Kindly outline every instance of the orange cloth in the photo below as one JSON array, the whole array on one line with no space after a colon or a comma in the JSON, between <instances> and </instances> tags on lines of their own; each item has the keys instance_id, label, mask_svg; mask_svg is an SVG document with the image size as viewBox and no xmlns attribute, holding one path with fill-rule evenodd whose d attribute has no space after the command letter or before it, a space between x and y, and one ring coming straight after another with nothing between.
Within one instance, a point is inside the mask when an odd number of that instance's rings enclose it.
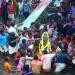
<instances>
[{"instance_id":1,"label":"orange cloth","mask_svg":"<svg viewBox=\"0 0 75 75\"><path fill-rule=\"evenodd\" d=\"M4 68L5 72L10 73L11 71L11 66L8 62L4 62Z\"/></svg>"},{"instance_id":2,"label":"orange cloth","mask_svg":"<svg viewBox=\"0 0 75 75\"><path fill-rule=\"evenodd\" d=\"M41 71L42 62L38 60L33 60L31 63L32 67L32 71L35 73L40 73Z\"/></svg>"}]
</instances>

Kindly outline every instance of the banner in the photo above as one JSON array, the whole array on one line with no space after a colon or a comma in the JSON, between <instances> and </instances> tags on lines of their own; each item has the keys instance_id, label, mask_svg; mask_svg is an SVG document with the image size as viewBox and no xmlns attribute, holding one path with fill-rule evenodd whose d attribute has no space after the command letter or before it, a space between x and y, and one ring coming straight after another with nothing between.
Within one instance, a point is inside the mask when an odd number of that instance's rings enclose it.
<instances>
[{"instance_id":1,"label":"banner","mask_svg":"<svg viewBox=\"0 0 75 75\"><path fill-rule=\"evenodd\" d=\"M36 21L37 19L43 12L50 3L52 0L45 0L41 2L30 15L23 23L22 27L21 25L19 29L23 29L25 27L29 28L31 25L31 23Z\"/></svg>"}]
</instances>

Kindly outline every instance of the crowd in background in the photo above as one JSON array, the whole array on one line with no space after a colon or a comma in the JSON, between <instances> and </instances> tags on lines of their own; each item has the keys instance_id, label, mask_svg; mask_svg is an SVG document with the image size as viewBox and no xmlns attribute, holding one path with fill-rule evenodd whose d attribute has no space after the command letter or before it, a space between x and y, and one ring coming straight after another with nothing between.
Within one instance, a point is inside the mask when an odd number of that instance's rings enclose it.
<instances>
[{"instance_id":1,"label":"crowd in background","mask_svg":"<svg viewBox=\"0 0 75 75\"><path fill-rule=\"evenodd\" d=\"M9 3L4 0L3 0L4 2L2 3L3 15L3 17L2 15L5 24L1 25L0 26L0 50L2 54L3 54L5 59L4 60L4 70L7 75L13 73L13 72L17 72L21 75L28 75L39 74L41 71L46 72L50 72L54 67L54 72L60 72L67 67L71 66L75 68L75 3L69 0L65 0L62 2L60 7L57 7L57 9L53 15L54 16L49 16L49 14L48 13L47 22L43 24L41 23L37 23L35 22L31 23L31 24L30 28L23 27L25 28L23 30L19 30L17 31L14 25L15 25L13 21L11 21L15 19L14 18L8 18L8 14L10 17L14 15L15 15L14 11L18 12L10 5L12 4L10 3ZM30 6L26 0L24 4L21 2L18 3L19 7L19 15L25 15L25 18L27 18L30 12L30 8L32 5ZM10 64L9 61L12 57L13 58L11 63L14 63L15 67L16 65L16 70L11 67L14 66ZM35 8L34 6L37 6L35 2L33 2L33 6ZM13 11L9 11L9 9L12 10L13 8ZM11 12L12 12L14 13L10 13ZM10 14L14 14L12 15ZM24 6L26 7L23 7Z\"/></svg>"},{"instance_id":2,"label":"crowd in background","mask_svg":"<svg viewBox=\"0 0 75 75\"><path fill-rule=\"evenodd\" d=\"M23 17L24 15L25 20L27 18L32 11L36 8L40 1L41 0L1 0L0 3L0 18L1 16L3 20L3 24L4 22L5 24L10 17L13 21L15 20L15 16L18 16Z\"/></svg>"}]
</instances>

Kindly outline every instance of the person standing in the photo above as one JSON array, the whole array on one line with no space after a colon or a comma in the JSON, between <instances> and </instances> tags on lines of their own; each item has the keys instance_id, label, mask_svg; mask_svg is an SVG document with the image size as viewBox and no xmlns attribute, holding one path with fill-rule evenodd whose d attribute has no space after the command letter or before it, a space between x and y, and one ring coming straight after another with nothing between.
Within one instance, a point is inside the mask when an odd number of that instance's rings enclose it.
<instances>
[{"instance_id":1,"label":"person standing","mask_svg":"<svg viewBox=\"0 0 75 75\"><path fill-rule=\"evenodd\" d=\"M18 3L18 4L19 16L23 16L23 2L20 0Z\"/></svg>"},{"instance_id":2,"label":"person standing","mask_svg":"<svg viewBox=\"0 0 75 75\"><path fill-rule=\"evenodd\" d=\"M67 53L66 54L66 50L62 50L60 54L57 55L55 62L55 70L56 74L57 72L61 72L64 68L65 69L70 59Z\"/></svg>"},{"instance_id":3,"label":"person standing","mask_svg":"<svg viewBox=\"0 0 75 75\"><path fill-rule=\"evenodd\" d=\"M17 44L18 40L17 35L16 37L14 32L12 32L10 33L9 42L9 54L13 54L17 52L18 48L17 50Z\"/></svg>"},{"instance_id":4,"label":"person standing","mask_svg":"<svg viewBox=\"0 0 75 75\"><path fill-rule=\"evenodd\" d=\"M23 12L25 19L29 16L30 10L30 6L28 2L26 1L28 0L26 0L23 5Z\"/></svg>"},{"instance_id":5,"label":"person standing","mask_svg":"<svg viewBox=\"0 0 75 75\"><path fill-rule=\"evenodd\" d=\"M17 16L18 12L18 0L13 0L13 2L12 2L14 6L15 10L15 16Z\"/></svg>"},{"instance_id":6,"label":"person standing","mask_svg":"<svg viewBox=\"0 0 75 75\"><path fill-rule=\"evenodd\" d=\"M7 9L8 5L8 1L7 3L6 0L3 0L1 6L2 10L2 14L3 22L6 23L8 19L8 13Z\"/></svg>"},{"instance_id":7,"label":"person standing","mask_svg":"<svg viewBox=\"0 0 75 75\"><path fill-rule=\"evenodd\" d=\"M14 15L15 9L13 5L12 4L11 2L8 6L8 14L9 18L11 18L14 22Z\"/></svg>"}]
</instances>

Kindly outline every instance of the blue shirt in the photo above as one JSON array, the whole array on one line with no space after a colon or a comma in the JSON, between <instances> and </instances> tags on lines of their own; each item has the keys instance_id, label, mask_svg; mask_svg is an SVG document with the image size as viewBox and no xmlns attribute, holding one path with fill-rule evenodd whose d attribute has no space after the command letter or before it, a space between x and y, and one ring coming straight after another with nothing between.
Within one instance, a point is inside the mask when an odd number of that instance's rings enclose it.
<instances>
[{"instance_id":1,"label":"blue shirt","mask_svg":"<svg viewBox=\"0 0 75 75\"><path fill-rule=\"evenodd\" d=\"M75 8L74 8L70 10L70 12L71 14L75 14Z\"/></svg>"},{"instance_id":2,"label":"blue shirt","mask_svg":"<svg viewBox=\"0 0 75 75\"><path fill-rule=\"evenodd\" d=\"M66 63L68 60L68 55L64 53L60 53L57 57L56 59L56 63Z\"/></svg>"},{"instance_id":3,"label":"blue shirt","mask_svg":"<svg viewBox=\"0 0 75 75\"><path fill-rule=\"evenodd\" d=\"M23 6L24 8L24 12L29 12L30 10L30 5L27 3L26 2Z\"/></svg>"},{"instance_id":4,"label":"blue shirt","mask_svg":"<svg viewBox=\"0 0 75 75\"><path fill-rule=\"evenodd\" d=\"M4 35L0 35L0 46L4 46L8 45L8 38L9 36L6 32Z\"/></svg>"}]
</instances>

